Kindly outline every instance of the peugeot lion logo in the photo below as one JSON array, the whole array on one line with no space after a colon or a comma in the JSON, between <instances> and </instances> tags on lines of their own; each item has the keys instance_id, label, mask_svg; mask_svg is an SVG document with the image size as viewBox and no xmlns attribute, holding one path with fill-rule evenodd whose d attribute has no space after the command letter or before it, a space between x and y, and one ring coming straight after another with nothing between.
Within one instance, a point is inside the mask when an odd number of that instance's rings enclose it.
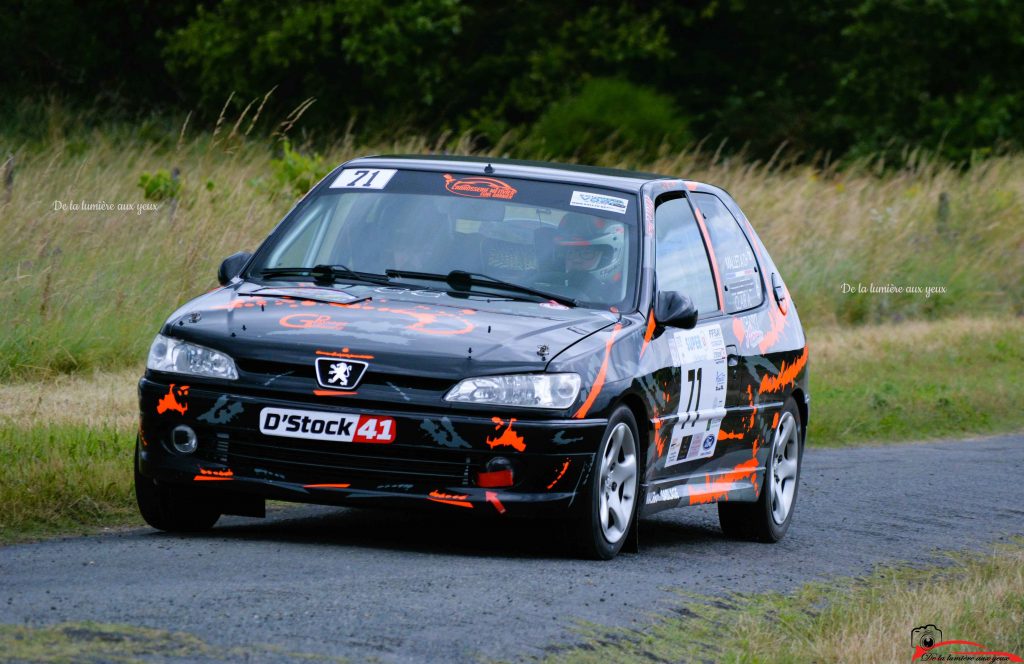
<instances>
[{"instance_id":1,"label":"peugeot lion logo","mask_svg":"<svg viewBox=\"0 0 1024 664\"><path fill-rule=\"evenodd\" d=\"M347 386L352 369L352 366L346 362L338 362L331 365L330 372L329 383L338 383L342 386Z\"/></svg>"},{"instance_id":2,"label":"peugeot lion logo","mask_svg":"<svg viewBox=\"0 0 1024 664\"><path fill-rule=\"evenodd\" d=\"M360 381L367 367L367 363L355 360L340 360L332 358L317 358L315 363L317 380L320 386L333 389L350 389L356 387Z\"/></svg>"}]
</instances>

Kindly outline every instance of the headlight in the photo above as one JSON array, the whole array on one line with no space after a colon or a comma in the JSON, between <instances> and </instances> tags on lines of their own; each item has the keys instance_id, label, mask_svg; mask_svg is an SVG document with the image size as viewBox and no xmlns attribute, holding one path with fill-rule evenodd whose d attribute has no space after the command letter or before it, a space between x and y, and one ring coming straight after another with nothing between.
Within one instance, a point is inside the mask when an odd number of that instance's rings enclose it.
<instances>
[{"instance_id":1,"label":"headlight","mask_svg":"<svg viewBox=\"0 0 1024 664\"><path fill-rule=\"evenodd\" d=\"M234 380L238 378L237 369L233 358L221 352L158 334L151 345L147 361L147 368L153 370Z\"/></svg>"},{"instance_id":2,"label":"headlight","mask_svg":"<svg viewBox=\"0 0 1024 664\"><path fill-rule=\"evenodd\" d=\"M566 409L574 403L580 391L581 380L578 374L571 373L559 374L526 374L493 376L465 379L449 391L445 397L447 401L454 402L555 409Z\"/></svg>"}]
</instances>

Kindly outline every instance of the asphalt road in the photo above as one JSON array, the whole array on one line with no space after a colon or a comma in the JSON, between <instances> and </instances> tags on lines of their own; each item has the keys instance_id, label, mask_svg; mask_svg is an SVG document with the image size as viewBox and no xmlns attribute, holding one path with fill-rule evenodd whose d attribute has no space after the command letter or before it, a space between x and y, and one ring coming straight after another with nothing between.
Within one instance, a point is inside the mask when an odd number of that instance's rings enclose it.
<instances>
[{"instance_id":1,"label":"asphalt road","mask_svg":"<svg viewBox=\"0 0 1024 664\"><path fill-rule=\"evenodd\" d=\"M280 510L265 521L227 518L209 535L182 537L145 529L0 548L0 623L37 625L86 620L186 631L223 648L261 642L288 650L345 656L359 662L473 661L481 657L519 659L574 640L579 619L606 625L637 625L682 601L672 589L708 594L736 591L787 590L807 580L864 573L877 563L932 560L937 550L981 548L1009 536L1024 534L1024 502L1020 480L1024 462L1024 434L983 439L836 450L808 449L794 524L783 542L773 545L733 542L722 537L714 507L682 508L642 522L642 551L605 563L574 560L566 555L559 531L528 522L494 523L423 515L313 507Z\"/></svg>"}]
</instances>

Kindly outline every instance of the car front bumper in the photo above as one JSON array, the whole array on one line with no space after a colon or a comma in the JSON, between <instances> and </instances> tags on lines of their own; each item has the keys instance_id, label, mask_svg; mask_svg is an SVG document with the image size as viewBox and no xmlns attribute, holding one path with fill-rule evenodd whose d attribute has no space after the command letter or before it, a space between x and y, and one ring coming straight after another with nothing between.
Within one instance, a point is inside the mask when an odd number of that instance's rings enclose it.
<instances>
[{"instance_id":1,"label":"car front bumper","mask_svg":"<svg viewBox=\"0 0 1024 664\"><path fill-rule=\"evenodd\" d=\"M397 404L368 407L341 398L301 401L285 397L226 391L224 385L182 384L162 376L144 378L139 382L140 416L138 467L143 475L164 484L191 485L211 493L248 494L276 500L324 504L434 508L486 514L545 516L564 514L572 505L588 477L607 422L602 419L528 419L468 414L443 407L433 410L405 411ZM260 432L261 414L266 407L393 419L395 439L389 443L344 442L268 435ZM494 486L480 475L494 457L504 457L513 469L512 486ZM193 428L199 444L192 454L183 454L173 449L172 431L181 425Z\"/></svg>"}]
</instances>

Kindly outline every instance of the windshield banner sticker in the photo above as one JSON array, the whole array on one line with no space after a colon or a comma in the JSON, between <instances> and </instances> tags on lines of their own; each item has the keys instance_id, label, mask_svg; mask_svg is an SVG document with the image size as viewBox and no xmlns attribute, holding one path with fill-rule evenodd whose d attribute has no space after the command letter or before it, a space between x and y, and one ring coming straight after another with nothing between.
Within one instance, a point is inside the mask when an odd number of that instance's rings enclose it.
<instances>
[{"instance_id":1,"label":"windshield banner sticker","mask_svg":"<svg viewBox=\"0 0 1024 664\"><path fill-rule=\"evenodd\" d=\"M713 456L716 447L721 421L725 414L725 401L727 377L727 356L720 326L715 324L676 333L669 344L674 364L682 369L681 396L677 421L673 430L665 464L669 466L691 460Z\"/></svg>"},{"instance_id":2,"label":"windshield banner sticker","mask_svg":"<svg viewBox=\"0 0 1024 664\"><path fill-rule=\"evenodd\" d=\"M398 171L394 169L344 169L329 187L332 188L381 189L383 189Z\"/></svg>"},{"instance_id":3,"label":"windshield banner sticker","mask_svg":"<svg viewBox=\"0 0 1024 664\"><path fill-rule=\"evenodd\" d=\"M518 190L503 181L493 178L478 176L469 176L461 178L456 178L449 174L444 174L445 188L449 192L460 196L506 200L511 200L516 194Z\"/></svg>"},{"instance_id":4,"label":"windshield banner sticker","mask_svg":"<svg viewBox=\"0 0 1024 664\"><path fill-rule=\"evenodd\" d=\"M569 205L607 211L623 214L627 211L628 203L627 199L581 191L573 191Z\"/></svg>"}]
</instances>

